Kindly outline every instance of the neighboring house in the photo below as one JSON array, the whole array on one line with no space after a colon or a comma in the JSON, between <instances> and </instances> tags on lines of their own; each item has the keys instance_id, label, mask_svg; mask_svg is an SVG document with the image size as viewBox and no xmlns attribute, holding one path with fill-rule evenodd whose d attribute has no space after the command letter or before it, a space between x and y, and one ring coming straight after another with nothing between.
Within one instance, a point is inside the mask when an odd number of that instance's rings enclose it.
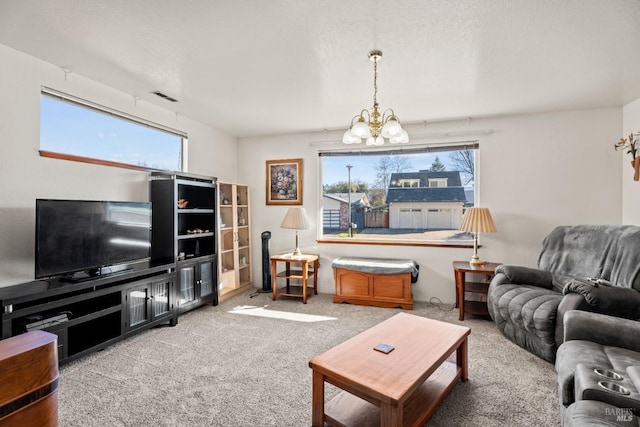
<instances>
[{"instance_id":1,"label":"neighboring house","mask_svg":"<svg viewBox=\"0 0 640 427\"><path fill-rule=\"evenodd\" d=\"M348 207L349 193L331 193L329 194L323 194L323 228L326 230L334 229L335 230L343 230L348 228ZM355 192L351 194L352 221L360 228L364 228L364 217L363 212L371 207L368 199L366 193L357 193ZM358 221L361 216L363 221Z\"/></svg>"},{"instance_id":2,"label":"neighboring house","mask_svg":"<svg viewBox=\"0 0 640 427\"><path fill-rule=\"evenodd\" d=\"M457 229L462 222L463 208L467 202L464 188L461 183L460 171L446 171L434 172L422 170L418 172L411 172L395 173L391 175L390 184L387 194L386 202L389 206L389 228L432 229Z\"/></svg>"},{"instance_id":3,"label":"neighboring house","mask_svg":"<svg viewBox=\"0 0 640 427\"><path fill-rule=\"evenodd\" d=\"M465 192L466 200L465 207L472 207L474 204L475 193L474 188L466 188L465 186Z\"/></svg>"}]
</instances>

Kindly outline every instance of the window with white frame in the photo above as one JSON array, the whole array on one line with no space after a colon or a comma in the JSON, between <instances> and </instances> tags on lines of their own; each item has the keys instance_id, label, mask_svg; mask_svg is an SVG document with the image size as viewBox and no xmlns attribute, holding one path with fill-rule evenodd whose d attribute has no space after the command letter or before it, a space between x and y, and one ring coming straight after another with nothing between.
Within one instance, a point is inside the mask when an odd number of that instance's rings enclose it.
<instances>
[{"instance_id":1,"label":"window with white frame","mask_svg":"<svg viewBox=\"0 0 640 427\"><path fill-rule=\"evenodd\" d=\"M400 186L408 188L418 188L420 183L420 179L401 179L399 182Z\"/></svg>"},{"instance_id":2,"label":"window with white frame","mask_svg":"<svg viewBox=\"0 0 640 427\"><path fill-rule=\"evenodd\" d=\"M318 227L321 241L370 243L425 244L468 244L474 237L468 233L458 231L464 210L474 204L476 190L476 152L480 145L476 142L431 146L395 148L391 150L331 151L319 152L322 181L322 227ZM348 193L364 197L351 197L351 206L346 197L339 198Z\"/></svg>"},{"instance_id":3,"label":"window with white frame","mask_svg":"<svg viewBox=\"0 0 640 427\"><path fill-rule=\"evenodd\" d=\"M428 186L431 187L448 187L447 178L429 178L428 182Z\"/></svg>"},{"instance_id":4,"label":"window with white frame","mask_svg":"<svg viewBox=\"0 0 640 427\"><path fill-rule=\"evenodd\" d=\"M40 140L40 152L41 156L98 164L144 170L150 169L183 171L183 149L187 139L185 133L126 114L44 87L41 93Z\"/></svg>"}]
</instances>

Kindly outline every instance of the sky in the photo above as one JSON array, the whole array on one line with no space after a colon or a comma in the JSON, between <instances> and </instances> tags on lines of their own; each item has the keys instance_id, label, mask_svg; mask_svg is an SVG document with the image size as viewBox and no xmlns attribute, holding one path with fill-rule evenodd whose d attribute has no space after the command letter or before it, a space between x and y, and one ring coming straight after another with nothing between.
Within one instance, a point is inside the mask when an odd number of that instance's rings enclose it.
<instances>
[{"instance_id":1,"label":"sky","mask_svg":"<svg viewBox=\"0 0 640 427\"><path fill-rule=\"evenodd\" d=\"M181 137L111 115L56 99L46 95L41 95L40 149L43 150L136 165L140 165L169 170L180 170Z\"/></svg>"},{"instance_id":2,"label":"sky","mask_svg":"<svg viewBox=\"0 0 640 427\"><path fill-rule=\"evenodd\" d=\"M322 169L323 185L330 185L342 181L348 182L348 170L346 166L350 164L353 166L351 170L351 182L359 180L372 185L376 179L376 165L383 156L351 156L349 157L321 157L322 163ZM411 154L405 156L410 158L410 164L412 167L404 172L415 172L422 170L429 169L437 156L442 164L444 164L447 170L456 170L448 161L448 154L444 152L432 153Z\"/></svg>"}]
</instances>

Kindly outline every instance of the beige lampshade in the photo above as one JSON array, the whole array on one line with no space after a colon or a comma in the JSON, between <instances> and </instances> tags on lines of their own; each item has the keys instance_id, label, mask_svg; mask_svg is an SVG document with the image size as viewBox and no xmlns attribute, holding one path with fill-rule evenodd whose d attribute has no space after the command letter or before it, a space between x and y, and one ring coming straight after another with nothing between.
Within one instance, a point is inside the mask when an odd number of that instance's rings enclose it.
<instances>
[{"instance_id":1,"label":"beige lampshade","mask_svg":"<svg viewBox=\"0 0 640 427\"><path fill-rule=\"evenodd\" d=\"M304 208L300 207L293 207L289 208L281 224L281 228L293 229L298 230L308 229L311 227L309 218Z\"/></svg>"},{"instance_id":2,"label":"beige lampshade","mask_svg":"<svg viewBox=\"0 0 640 427\"><path fill-rule=\"evenodd\" d=\"M496 226L493 220L490 212L488 208L472 207L465 212L461 226L459 228L460 231L468 231L476 233L490 233L497 232Z\"/></svg>"}]
</instances>

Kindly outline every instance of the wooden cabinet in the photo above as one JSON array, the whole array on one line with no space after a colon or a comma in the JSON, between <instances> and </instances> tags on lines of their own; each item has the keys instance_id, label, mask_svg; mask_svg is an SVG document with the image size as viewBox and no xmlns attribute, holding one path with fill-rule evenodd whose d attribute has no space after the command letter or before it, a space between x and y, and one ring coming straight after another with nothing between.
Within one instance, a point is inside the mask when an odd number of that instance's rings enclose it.
<instances>
[{"instance_id":1,"label":"wooden cabinet","mask_svg":"<svg viewBox=\"0 0 640 427\"><path fill-rule=\"evenodd\" d=\"M123 293L124 298L125 312L125 332L127 332L155 322L160 321L164 318L171 318L173 314L173 303L171 295L174 291L174 275L162 276L151 281L144 281L133 284L130 288L125 289Z\"/></svg>"},{"instance_id":2,"label":"wooden cabinet","mask_svg":"<svg viewBox=\"0 0 640 427\"><path fill-rule=\"evenodd\" d=\"M473 265L466 261L454 261L453 264L456 286L456 305L459 310L459 320L464 320L465 313L483 317L489 317L486 299L490 282L495 272L500 263L485 263ZM475 294L480 296L481 300L467 300L467 294ZM481 277L472 280L468 280L466 274L473 274Z\"/></svg>"},{"instance_id":3,"label":"wooden cabinet","mask_svg":"<svg viewBox=\"0 0 640 427\"><path fill-rule=\"evenodd\" d=\"M387 274L377 274L340 268L334 268L335 294L333 298L334 303L347 303L380 307L393 308L398 307L409 310L413 310L413 301L411 287L411 273Z\"/></svg>"},{"instance_id":4,"label":"wooden cabinet","mask_svg":"<svg viewBox=\"0 0 640 427\"><path fill-rule=\"evenodd\" d=\"M179 285L178 290L178 312L182 313L210 301L217 303L217 297L215 284L216 270L216 256L199 257L193 260L183 261L178 261L177 273Z\"/></svg>"},{"instance_id":5,"label":"wooden cabinet","mask_svg":"<svg viewBox=\"0 0 640 427\"><path fill-rule=\"evenodd\" d=\"M57 346L59 363L63 364L103 348L123 338L163 323L174 325L177 318L173 297L175 278L174 263L148 266L78 282L66 282L60 279L30 282L0 289L0 303L2 315L2 339L33 330L42 330L55 334L58 338Z\"/></svg>"},{"instance_id":6,"label":"wooden cabinet","mask_svg":"<svg viewBox=\"0 0 640 427\"><path fill-rule=\"evenodd\" d=\"M216 256L217 252L217 195L215 178L189 174L157 172L152 174L150 193L153 206L152 225L152 260L157 261L172 261L176 264L177 278L176 295L178 313L181 313L208 303L216 305L218 301L216 284L217 280Z\"/></svg>"},{"instance_id":7,"label":"wooden cabinet","mask_svg":"<svg viewBox=\"0 0 640 427\"><path fill-rule=\"evenodd\" d=\"M224 300L244 291L252 286L251 269L251 240L250 217L250 200L249 187L245 185L218 182L219 246L218 250L219 256L219 276L218 285L219 299Z\"/></svg>"}]
</instances>

